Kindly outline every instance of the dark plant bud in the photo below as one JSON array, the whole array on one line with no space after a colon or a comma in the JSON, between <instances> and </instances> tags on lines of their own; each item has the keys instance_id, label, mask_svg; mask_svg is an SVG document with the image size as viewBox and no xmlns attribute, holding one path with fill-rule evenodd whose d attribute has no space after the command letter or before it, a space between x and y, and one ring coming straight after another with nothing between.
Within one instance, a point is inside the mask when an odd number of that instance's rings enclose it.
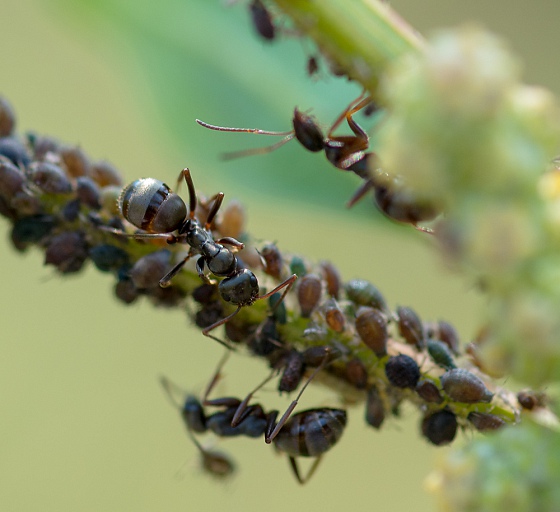
<instances>
[{"instance_id":1,"label":"dark plant bud","mask_svg":"<svg viewBox=\"0 0 560 512\"><path fill-rule=\"evenodd\" d=\"M62 169L57 165L47 162L34 162L29 166L28 173L28 178L43 192L49 194L68 194L72 192L72 184Z\"/></svg>"},{"instance_id":2,"label":"dark plant bud","mask_svg":"<svg viewBox=\"0 0 560 512\"><path fill-rule=\"evenodd\" d=\"M416 346L417 350L422 350L425 346L423 325L417 314L409 307L398 307L396 312L398 317L398 325L399 333L405 340L408 344Z\"/></svg>"},{"instance_id":3,"label":"dark plant bud","mask_svg":"<svg viewBox=\"0 0 560 512\"><path fill-rule=\"evenodd\" d=\"M63 232L51 239L46 249L45 256L45 264L55 265L61 273L71 273L79 271L82 267L88 256L88 248L83 233L75 232Z\"/></svg>"},{"instance_id":4,"label":"dark plant bud","mask_svg":"<svg viewBox=\"0 0 560 512\"><path fill-rule=\"evenodd\" d=\"M453 441L456 435L458 425L456 417L453 412L446 410L442 410L428 415L423 419L421 427L423 436L429 440L433 444L437 446L446 445Z\"/></svg>"},{"instance_id":5,"label":"dark plant bud","mask_svg":"<svg viewBox=\"0 0 560 512\"><path fill-rule=\"evenodd\" d=\"M388 337L386 317L379 310L368 307L363 307L359 309L355 322L356 330L364 344L370 348L378 357L382 357L386 355L386 350Z\"/></svg>"},{"instance_id":6,"label":"dark plant bud","mask_svg":"<svg viewBox=\"0 0 560 512\"><path fill-rule=\"evenodd\" d=\"M297 294L298 300L301 310L301 317L308 318L317 306L321 298L322 292L322 284L320 278L313 274L308 274L298 280L297 289Z\"/></svg>"},{"instance_id":7,"label":"dark plant bud","mask_svg":"<svg viewBox=\"0 0 560 512\"><path fill-rule=\"evenodd\" d=\"M391 384L400 388L415 388L420 378L420 371L417 363L410 357L401 353L400 355L391 357L388 360L385 367L385 372L388 379Z\"/></svg>"},{"instance_id":8,"label":"dark plant bud","mask_svg":"<svg viewBox=\"0 0 560 512\"><path fill-rule=\"evenodd\" d=\"M467 416L467 420L473 424L473 425L478 431L483 432L495 430L499 429L505 425L505 421L501 418L495 415L488 413L482 413L473 411Z\"/></svg>"},{"instance_id":9,"label":"dark plant bud","mask_svg":"<svg viewBox=\"0 0 560 512\"><path fill-rule=\"evenodd\" d=\"M448 345L438 340L432 339L428 339L427 344L427 349L429 354L434 362L439 366L448 370L451 369L456 368L451 351L448 346Z\"/></svg>"},{"instance_id":10,"label":"dark plant bud","mask_svg":"<svg viewBox=\"0 0 560 512\"><path fill-rule=\"evenodd\" d=\"M14 130L15 126L15 114L9 102L4 97L0 97L0 137L6 137L12 134Z\"/></svg>"},{"instance_id":11,"label":"dark plant bud","mask_svg":"<svg viewBox=\"0 0 560 512\"><path fill-rule=\"evenodd\" d=\"M355 279L346 283L345 290L348 299L352 301L359 306L367 306L384 311L386 310L386 304L384 298L376 287L372 284L365 280L359 279Z\"/></svg>"},{"instance_id":12,"label":"dark plant bud","mask_svg":"<svg viewBox=\"0 0 560 512\"><path fill-rule=\"evenodd\" d=\"M322 261L320 264L320 268L324 279L326 283L326 288L328 295L335 299L339 299L340 290L342 286L342 280L339 273L337 269L331 262L327 261Z\"/></svg>"},{"instance_id":13,"label":"dark plant bud","mask_svg":"<svg viewBox=\"0 0 560 512\"><path fill-rule=\"evenodd\" d=\"M385 409L383 401L378 388L374 384L368 391L366 401L365 417L366 423L377 429L379 429L384 421L385 417Z\"/></svg>"},{"instance_id":14,"label":"dark plant bud","mask_svg":"<svg viewBox=\"0 0 560 512\"><path fill-rule=\"evenodd\" d=\"M432 382L428 380L420 380L417 385L415 389L418 395L424 400L429 403L443 403L443 398L439 390L436 385Z\"/></svg>"},{"instance_id":15,"label":"dark plant bud","mask_svg":"<svg viewBox=\"0 0 560 512\"><path fill-rule=\"evenodd\" d=\"M440 377L441 384L446 394L453 400L459 402L468 403L491 402L493 395L486 387L481 379L467 370L463 369L453 369L448 371Z\"/></svg>"}]
</instances>

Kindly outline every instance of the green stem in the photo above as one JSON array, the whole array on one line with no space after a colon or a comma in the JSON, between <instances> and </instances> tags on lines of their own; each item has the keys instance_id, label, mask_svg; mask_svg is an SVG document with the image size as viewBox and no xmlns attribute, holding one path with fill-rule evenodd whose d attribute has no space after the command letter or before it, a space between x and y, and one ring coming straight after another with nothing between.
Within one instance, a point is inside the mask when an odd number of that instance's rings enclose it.
<instances>
[{"instance_id":1,"label":"green stem","mask_svg":"<svg viewBox=\"0 0 560 512\"><path fill-rule=\"evenodd\" d=\"M414 29L386 4L376 0L323 0L319 1L309 0L274 0L277 5L290 17L297 28L315 41L324 56L332 63L335 70L341 69L351 79L360 83L374 95L377 91L380 77L390 63L405 53L420 50L424 44L423 39Z\"/></svg>"}]
</instances>

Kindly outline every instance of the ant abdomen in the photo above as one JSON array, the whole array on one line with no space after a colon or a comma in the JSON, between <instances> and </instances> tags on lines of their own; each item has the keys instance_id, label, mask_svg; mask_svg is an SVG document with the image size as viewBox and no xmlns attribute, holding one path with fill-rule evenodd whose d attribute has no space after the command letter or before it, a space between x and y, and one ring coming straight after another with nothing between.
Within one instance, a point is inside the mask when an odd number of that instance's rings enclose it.
<instances>
[{"instance_id":1,"label":"ant abdomen","mask_svg":"<svg viewBox=\"0 0 560 512\"><path fill-rule=\"evenodd\" d=\"M300 412L292 416L281 429L274 440L276 447L281 451L293 457L318 457L334 446L341 437L347 422L346 411L338 409L322 408L320 409L311 409Z\"/></svg>"},{"instance_id":2,"label":"ant abdomen","mask_svg":"<svg viewBox=\"0 0 560 512\"><path fill-rule=\"evenodd\" d=\"M125 219L135 226L150 233L170 233L180 228L187 215L187 208L181 197L171 191L167 185L159 180L152 178L142 178L134 181L123 189L118 200L119 207Z\"/></svg>"}]
</instances>

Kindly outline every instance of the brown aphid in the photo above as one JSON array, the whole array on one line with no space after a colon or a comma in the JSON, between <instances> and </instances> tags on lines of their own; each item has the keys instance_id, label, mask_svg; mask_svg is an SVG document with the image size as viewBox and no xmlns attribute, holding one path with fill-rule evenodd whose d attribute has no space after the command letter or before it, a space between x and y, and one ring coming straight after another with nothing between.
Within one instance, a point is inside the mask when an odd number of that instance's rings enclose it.
<instances>
[{"instance_id":1,"label":"brown aphid","mask_svg":"<svg viewBox=\"0 0 560 512\"><path fill-rule=\"evenodd\" d=\"M139 297L140 293L130 278L120 279L116 284L114 290L115 295L118 299L126 304L131 304Z\"/></svg>"},{"instance_id":2,"label":"brown aphid","mask_svg":"<svg viewBox=\"0 0 560 512\"><path fill-rule=\"evenodd\" d=\"M368 381L368 373L366 368L364 364L360 359L354 358L346 363L345 372L347 381L349 382L358 389L365 389L367 385Z\"/></svg>"},{"instance_id":3,"label":"brown aphid","mask_svg":"<svg viewBox=\"0 0 560 512\"><path fill-rule=\"evenodd\" d=\"M49 194L68 194L72 192L72 185L69 179L64 172L61 167L51 163L45 162L33 162L28 168L27 176L29 180L35 184L42 192Z\"/></svg>"},{"instance_id":4,"label":"brown aphid","mask_svg":"<svg viewBox=\"0 0 560 512\"><path fill-rule=\"evenodd\" d=\"M272 41L275 38L276 32L271 13L266 7L261 0L253 0L249 5L249 9L253 26L259 35L264 39L268 41Z\"/></svg>"},{"instance_id":5,"label":"brown aphid","mask_svg":"<svg viewBox=\"0 0 560 512\"><path fill-rule=\"evenodd\" d=\"M284 369L283 373L278 385L278 390L281 392L292 392L297 388L305 372L305 365L303 355L296 350L292 350L287 353L283 361Z\"/></svg>"},{"instance_id":6,"label":"brown aphid","mask_svg":"<svg viewBox=\"0 0 560 512\"><path fill-rule=\"evenodd\" d=\"M220 479L229 478L235 471L235 464L231 458L223 453L212 450L204 449L200 451L201 457L201 463L203 470L211 476Z\"/></svg>"},{"instance_id":7,"label":"brown aphid","mask_svg":"<svg viewBox=\"0 0 560 512\"><path fill-rule=\"evenodd\" d=\"M85 176L89 174L89 162L88 158L81 148L76 146L66 146L59 149L59 154L63 163L66 168L68 175L72 177Z\"/></svg>"},{"instance_id":8,"label":"brown aphid","mask_svg":"<svg viewBox=\"0 0 560 512\"><path fill-rule=\"evenodd\" d=\"M327 261L321 261L320 264L321 271L324 279L326 283L326 290L328 294L333 298L338 300L340 292L342 285L342 281L339 273L337 269L331 262Z\"/></svg>"},{"instance_id":9,"label":"brown aphid","mask_svg":"<svg viewBox=\"0 0 560 512\"><path fill-rule=\"evenodd\" d=\"M420 397L424 400L429 403L443 403L443 398L439 390L436 385L432 382L428 380L420 380L416 386L415 390Z\"/></svg>"},{"instance_id":10,"label":"brown aphid","mask_svg":"<svg viewBox=\"0 0 560 512\"><path fill-rule=\"evenodd\" d=\"M110 163L106 161L101 161L91 164L89 175L97 182L99 186L104 187L112 185L121 188L123 184L121 175L115 167Z\"/></svg>"},{"instance_id":11,"label":"brown aphid","mask_svg":"<svg viewBox=\"0 0 560 512\"><path fill-rule=\"evenodd\" d=\"M297 296L301 311L301 316L307 319L318 305L322 294L322 283L319 277L313 274L308 274L300 278L297 288Z\"/></svg>"},{"instance_id":12,"label":"brown aphid","mask_svg":"<svg viewBox=\"0 0 560 512\"><path fill-rule=\"evenodd\" d=\"M346 323L346 319L343 312L338 306L334 300L329 300L323 308L323 312L325 317L325 320L329 328L338 333L340 333L344 331Z\"/></svg>"},{"instance_id":13,"label":"brown aphid","mask_svg":"<svg viewBox=\"0 0 560 512\"><path fill-rule=\"evenodd\" d=\"M491 402L493 395L486 387L482 380L468 370L459 368L450 370L443 374L440 379L443 389L450 398L455 401L465 403Z\"/></svg>"},{"instance_id":14,"label":"brown aphid","mask_svg":"<svg viewBox=\"0 0 560 512\"><path fill-rule=\"evenodd\" d=\"M225 207L219 220L219 227L218 229L221 235L225 237L232 237L238 239L243 235L245 229L246 219L245 210L240 202L232 199Z\"/></svg>"},{"instance_id":15,"label":"brown aphid","mask_svg":"<svg viewBox=\"0 0 560 512\"><path fill-rule=\"evenodd\" d=\"M259 252L260 255L264 262L264 272L269 275L276 279L280 280L282 275L283 269L283 260L282 255L277 246L273 243L264 246Z\"/></svg>"},{"instance_id":16,"label":"brown aphid","mask_svg":"<svg viewBox=\"0 0 560 512\"><path fill-rule=\"evenodd\" d=\"M12 134L16 123L14 110L6 98L0 96L0 137L6 137Z\"/></svg>"},{"instance_id":17,"label":"brown aphid","mask_svg":"<svg viewBox=\"0 0 560 512\"><path fill-rule=\"evenodd\" d=\"M517 393L517 400L521 407L528 410L532 410L537 407L544 407L546 404L546 397L545 393L529 390L523 390Z\"/></svg>"},{"instance_id":18,"label":"brown aphid","mask_svg":"<svg viewBox=\"0 0 560 512\"><path fill-rule=\"evenodd\" d=\"M423 324L417 314L409 307L398 307L396 312L398 317L398 327L399 333L405 340L408 344L413 345L419 350L421 350L425 347L424 332Z\"/></svg>"},{"instance_id":19,"label":"brown aphid","mask_svg":"<svg viewBox=\"0 0 560 512\"><path fill-rule=\"evenodd\" d=\"M356 330L361 340L379 357L385 356L387 352L387 342L388 338L387 325L387 320L384 314L377 309L369 307L361 307L358 311L355 322Z\"/></svg>"},{"instance_id":20,"label":"brown aphid","mask_svg":"<svg viewBox=\"0 0 560 512\"><path fill-rule=\"evenodd\" d=\"M0 196L5 199L9 203L11 203L12 198L18 193L23 191L26 179L21 169L14 164L9 160L3 157L0 157Z\"/></svg>"},{"instance_id":21,"label":"brown aphid","mask_svg":"<svg viewBox=\"0 0 560 512\"><path fill-rule=\"evenodd\" d=\"M436 446L446 445L453 441L456 435L458 425L456 415L452 412L448 410L441 410L428 415L422 420L421 428L423 436Z\"/></svg>"},{"instance_id":22,"label":"brown aphid","mask_svg":"<svg viewBox=\"0 0 560 512\"><path fill-rule=\"evenodd\" d=\"M473 411L467 416L467 420L480 432L485 432L489 431L496 430L502 427L506 424L503 419L495 415L488 413L482 413Z\"/></svg>"},{"instance_id":23,"label":"brown aphid","mask_svg":"<svg viewBox=\"0 0 560 512\"><path fill-rule=\"evenodd\" d=\"M384 421L385 417L385 407L381 395L377 386L373 385L368 391L366 401L365 417L366 423L377 429L379 429Z\"/></svg>"}]
</instances>

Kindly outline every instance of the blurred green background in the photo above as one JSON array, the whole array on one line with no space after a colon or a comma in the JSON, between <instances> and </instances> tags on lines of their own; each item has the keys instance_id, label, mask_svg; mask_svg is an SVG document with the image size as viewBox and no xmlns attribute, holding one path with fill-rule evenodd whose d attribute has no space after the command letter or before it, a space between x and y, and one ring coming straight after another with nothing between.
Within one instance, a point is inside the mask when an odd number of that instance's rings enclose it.
<instances>
[{"instance_id":1,"label":"blurred green background","mask_svg":"<svg viewBox=\"0 0 560 512\"><path fill-rule=\"evenodd\" d=\"M358 183L293 143L271 154L228 162L219 160L220 152L267 144L271 139L239 134L221 134L204 130L194 123L195 118L226 125L288 130L293 106L309 109L327 126L360 89L323 73L324 80L309 80L304 64L314 47L293 38L269 46L255 37L250 26L245 1L226 8L219 0L168 0L161 2L134 0L1 0L0 61L0 93L7 96L18 113L18 130L35 130L81 146L94 159L108 158L130 179L149 175L172 183L183 165L191 168L197 187L209 194L223 189L227 199L238 198L247 206L250 232L259 240L276 240L283 249L335 262L346 279L363 276L381 288L391 306L410 305L425 319L448 319L467 340L477 329L477 312L483 303L466 283L449 271L414 230L394 226L381 219L367 200L350 212L343 205ZM302 489L294 482L286 461L260 440L230 440L219 444L240 466L236 477L226 483L215 482L197 470L197 454L186 436L176 411L170 406L158 384L158 375L165 375L192 392L201 392L222 352L220 347L190 328L184 312L157 310L144 303L125 308L112 297L112 279L89 268L78 276L60 279L35 250L21 256L9 247L0 256L4 279L0 297L2 324L0 383L0 508L7 511L96 511L263 510L330 510L351 506L353 510L433 510L433 501L422 489L423 481L441 450L431 448L418 436L418 415L406 408L402 420L389 420L380 434L365 426L361 406L350 411L348 431L336 449L327 455L315 478ZM553 0L528 3L400 0L392 4L422 32L474 19L506 37L523 60L526 80L560 92L560 70L557 64L559 3ZM266 372L260 362L237 356L227 365L226 377L215 394L244 395ZM315 388L304 395L302 407L337 405L334 393ZM277 399L275 392L261 391L262 400L285 407L288 399ZM3 238L9 240L7 222L0 223Z\"/></svg>"}]
</instances>

